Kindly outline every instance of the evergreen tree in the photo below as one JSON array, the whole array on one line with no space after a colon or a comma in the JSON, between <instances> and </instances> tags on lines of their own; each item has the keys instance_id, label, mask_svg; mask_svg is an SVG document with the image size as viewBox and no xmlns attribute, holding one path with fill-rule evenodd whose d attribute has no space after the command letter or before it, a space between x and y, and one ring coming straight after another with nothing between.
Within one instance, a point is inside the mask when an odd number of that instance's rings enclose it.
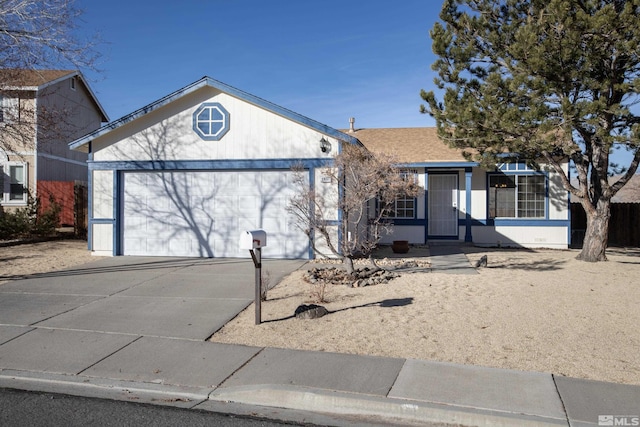
<instances>
[{"instance_id":1,"label":"evergreen tree","mask_svg":"<svg viewBox=\"0 0 640 427\"><path fill-rule=\"evenodd\" d=\"M442 22L436 23L431 31L433 50L439 57L432 67L439 74L435 85L444 91L443 101L437 100L433 91L420 93L426 103L421 110L435 117L440 137L455 147L469 149L467 155L487 167L493 167L507 151L534 166L542 161L561 174L564 186L582 205L587 215L587 228L583 248L577 259L591 262L606 260L606 251L611 198L626 184L636 171L640 160L640 118L638 114L640 97L640 0L445 0L440 16ZM610 162L610 154L616 149L628 151L632 160L625 168ZM577 172L577 185L573 185L560 164L570 158ZM623 175L614 182L609 182L608 177L613 172Z\"/></svg>"}]
</instances>

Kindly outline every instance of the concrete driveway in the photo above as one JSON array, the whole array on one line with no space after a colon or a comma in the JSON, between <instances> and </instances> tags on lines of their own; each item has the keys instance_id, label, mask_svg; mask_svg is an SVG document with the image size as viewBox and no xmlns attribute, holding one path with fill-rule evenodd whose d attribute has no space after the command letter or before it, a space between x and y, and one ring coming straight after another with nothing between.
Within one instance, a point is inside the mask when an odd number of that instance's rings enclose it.
<instances>
[{"instance_id":1,"label":"concrete driveway","mask_svg":"<svg viewBox=\"0 0 640 427\"><path fill-rule=\"evenodd\" d=\"M254 299L255 273L252 261L247 259L152 258L148 257L114 257L99 260L73 269L36 275L0 286L0 322L4 334L23 333L25 328L41 328L51 330L84 331L204 341L250 304ZM303 265L303 260L267 260L263 261L263 272L268 271L272 285L276 284L286 275Z\"/></svg>"}]
</instances>

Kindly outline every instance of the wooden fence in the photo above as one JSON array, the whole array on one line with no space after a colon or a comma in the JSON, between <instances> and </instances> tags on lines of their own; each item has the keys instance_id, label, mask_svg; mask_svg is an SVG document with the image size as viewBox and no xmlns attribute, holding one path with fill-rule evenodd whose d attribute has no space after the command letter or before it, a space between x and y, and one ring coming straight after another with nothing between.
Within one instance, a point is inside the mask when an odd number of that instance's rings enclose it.
<instances>
[{"instance_id":1,"label":"wooden fence","mask_svg":"<svg viewBox=\"0 0 640 427\"><path fill-rule=\"evenodd\" d=\"M640 203L611 203L611 216L609 224L608 246L631 247L640 247ZM584 232L586 228L586 215L581 204L577 203L571 203L571 210L572 247L581 247L584 239Z\"/></svg>"},{"instance_id":2,"label":"wooden fence","mask_svg":"<svg viewBox=\"0 0 640 427\"><path fill-rule=\"evenodd\" d=\"M41 205L41 209L46 209L50 204L50 198L52 198L61 206L60 217L60 226L74 227L74 234L78 237L83 238L87 236L88 207L86 183L77 181L40 181L38 183L38 194Z\"/></svg>"}]
</instances>

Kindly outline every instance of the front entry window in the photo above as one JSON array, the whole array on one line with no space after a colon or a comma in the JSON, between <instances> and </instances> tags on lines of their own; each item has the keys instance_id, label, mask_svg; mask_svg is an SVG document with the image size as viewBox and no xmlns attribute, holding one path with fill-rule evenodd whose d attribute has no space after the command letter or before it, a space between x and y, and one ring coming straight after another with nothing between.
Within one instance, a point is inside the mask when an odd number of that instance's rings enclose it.
<instances>
[{"instance_id":1,"label":"front entry window","mask_svg":"<svg viewBox=\"0 0 640 427\"><path fill-rule=\"evenodd\" d=\"M489 206L488 213L490 218L545 218L545 212L546 176L538 174L534 175L491 175L489 178L489 198L488 202Z\"/></svg>"}]
</instances>

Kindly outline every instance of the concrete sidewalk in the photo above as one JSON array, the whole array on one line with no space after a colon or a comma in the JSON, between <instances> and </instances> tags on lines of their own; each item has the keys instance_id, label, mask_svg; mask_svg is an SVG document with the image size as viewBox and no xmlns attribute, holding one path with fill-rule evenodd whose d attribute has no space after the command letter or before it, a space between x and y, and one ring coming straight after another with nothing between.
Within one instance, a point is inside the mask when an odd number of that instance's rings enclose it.
<instances>
[{"instance_id":1,"label":"concrete sidewalk","mask_svg":"<svg viewBox=\"0 0 640 427\"><path fill-rule=\"evenodd\" d=\"M49 274L0 286L0 387L53 392L241 414L325 425L564 425L577 426L598 425L599 416L627 416L630 423L640 412L640 387L575 379L547 374L424 361L220 344L205 341L209 335L250 303L253 289L253 266L250 260L208 260L138 259L121 257L102 260L75 270ZM265 260L264 267L269 270L274 283L304 262Z\"/></svg>"},{"instance_id":2,"label":"concrete sidewalk","mask_svg":"<svg viewBox=\"0 0 640 427\"><path fill-rule=\"evenodd\" d=\"M461 251L460 244L442 244L430 245L429 249L432 272L452 274L477 274L476 270L470 263L465 254Z\"/></svg>"}]
</instances>

